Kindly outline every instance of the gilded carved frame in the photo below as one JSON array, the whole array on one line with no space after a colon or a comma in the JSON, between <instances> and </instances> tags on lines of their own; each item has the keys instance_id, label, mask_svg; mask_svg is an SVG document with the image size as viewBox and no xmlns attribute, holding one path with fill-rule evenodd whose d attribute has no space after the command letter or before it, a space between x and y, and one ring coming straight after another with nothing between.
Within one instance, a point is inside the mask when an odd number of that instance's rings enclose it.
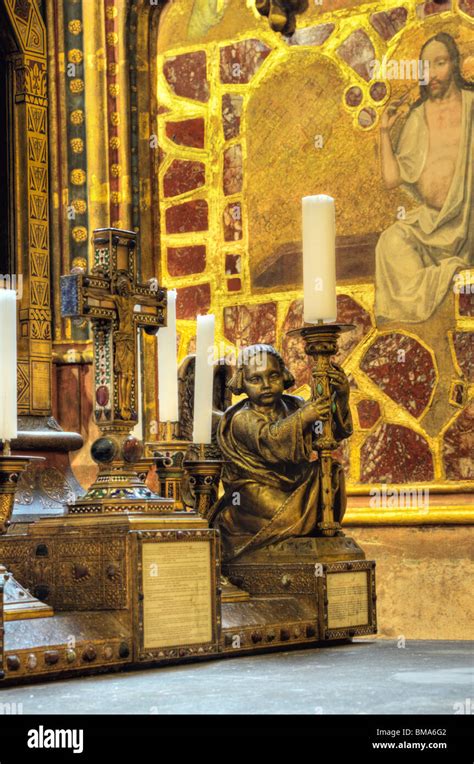
<instances>
[{"instance_id":1,"label":"gilded carved frame","mask_svg":"<svg viewBox=\"0 0 474 764\"><path fill-rule=\"evenodd\" d=\"M20 415L49 415L51 407L51 329L48 182L48 109L46 28L35 0L25 0L20 3L9 0L3 0L18 49L11 57L14 69L13 125L15 166L14 171L16 222L16 249L14 266L23 280L23 292L19 306L18 378L18 409Z\"/></svg>"}]
</instances>

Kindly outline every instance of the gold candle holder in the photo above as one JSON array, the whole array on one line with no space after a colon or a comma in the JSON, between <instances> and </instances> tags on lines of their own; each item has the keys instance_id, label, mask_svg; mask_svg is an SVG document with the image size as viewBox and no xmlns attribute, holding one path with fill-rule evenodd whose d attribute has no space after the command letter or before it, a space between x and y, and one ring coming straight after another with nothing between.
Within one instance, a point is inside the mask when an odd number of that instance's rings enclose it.
<instances>
[{"instance_id":1,"label":"gold candle holder","mask_svg":"<svg viewBox=\"0 0 474 764\"><path fill-rule=\"evenodd\" d=\"M322 396L330 397L330 382L328 371L331 365L331 357L337 353L340 334L355 329L353 324L331 323L320 322L289 331L288 335L298 335L303 338L305 345L305 352L313 359L311 399L315 400ZM322 431L316 443L316 449L321 466L321 475L322 489L321 493L322 503L321 521L317 525L318 531L324 536L333 536L341 531L341 525L334 520L332 475L333 451L338 447L338 443L334 438L332 425L335 406L333 401L328 419L322 422Z\"/></svg>"},{"instance_id":2,"label":"gold candle holder","mask_svg":"<svg viewBox=\"0 0 474 764\"><path fill-rule=\"evenodd\" d=\"M179 439L178 434L179 423L169 422L158 422L158 440L145 443L145 454L151 456L156 467L156 474L158 481L160 495L175 502L176 511L187 510L182 495L182 482L185 474L184 463L186 453L191 445L189 441Z\"/></svg>"},{"instance_id":3,"label":"gold candle holder","mask_svg":"<svg viewBox=\"0 0 474 764\"><path fill-rule=\"evenodd\" d=\"M25 456L12 456L10 449L3 448L3 453L0 453L0 534L6 533L8 528L13 510L15 493L20 474L27 468L32 459ZM35 458L39 460L40 456Z\"/></svg>"},{"instance_id":4,"label":"gold candle holder","mask_svg":"<svg viewBox=\"0 0 474 764\"><path fill-rule=\"evenodd\" d=\"M48 617L54 615L51 607L32 596L29 591L23 588L6 568L0 564L0 595L3 600L3 619L7 621L39 617ZM21 473L27 468L31 461L44 461L44 457L12 456L9 448L4 450L0 455L0 534L6 534L13 511L16 487Z\"/></svg>"},{"instance_id":5,"label":"gold candle holder","mask_svg":"<svg viewBox=\"0 0 474 764\"><path fill-rule=\"evenodd\" d=\"M185 460L184 467L189 475L189 482L195 498L195 511L210 524L211 519L210 512L213 504L217 497L217 490L223 464L223 460L208 460L200 458L196 460Z\"/></svg>"}]
</instances>

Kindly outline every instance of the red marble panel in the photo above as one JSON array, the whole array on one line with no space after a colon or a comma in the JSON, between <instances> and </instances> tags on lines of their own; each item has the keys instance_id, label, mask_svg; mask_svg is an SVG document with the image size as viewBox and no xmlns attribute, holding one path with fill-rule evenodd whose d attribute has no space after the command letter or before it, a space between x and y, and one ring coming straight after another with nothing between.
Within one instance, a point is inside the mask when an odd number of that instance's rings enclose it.
<instances>
[{"instance_id":1,"label":"red marble panel","mask_svg":"<svg viewBox=\"0 0 474 764\"><path fill-rule=\"evenodd\" d=\"M356 86L350 87L345 96L345 99L348 106L352 108L358 106L362 102L363 98L363 93L360 87Z\"/></svg>"},{"instance_id":2,"label":"red marble panel","mask_svg":"<svg viewBox=\"0 0 474 764\"><path fill-rule=\"evenodd\" d=\"M239 135L243 103L243 96L238 94L231 93L223 94L222 101L222 119L223 131L225 139L228 140Z\"/></svg>"},{"instance_id":3,"label":"red marble panel","mask_svg":"<svg viewBox=\"0 0 474 764\"><path fill-rule=\"evenodd\" d=\"M242 287L241 280L240 278L232 278L227 280L227 289L229 292L233 292L240 291Z\"/></svg>"},{"instance_id":4,"label":"red marble panel","mask_svg":"<svg viewBox=\"0 0 474 764\"><path fill-rule=\"evenodd\" d=\"M164 161L167 155L166 153L161 146L159 146L157 147L158 153L158 164L161 165Z\"/></svg>"},{"instance_id":5,"label":"red marble panel","mask_svg":"<svg viewBox=\"0 0 474 764\"><path fill-rule=\"evenodd\" d=\"M333 455L338 462L342 465L346 478L348 477L350 468L350 449L349 440L345 440L340 442L337 449L333 453Z\"/></svg>"},{"instance_id":6,"label":"red marble panel","mask_svg":"<svg viewBox=\"0 0 474 764\"><path fill-rule=\"evenodd\" d=\"M459 311L460 315L470 317L474 317L474 292L459 293Z\"/></svg>"},{"instance_id":7,"label":"red marble panel","mask_svg":"<svg viewBox=\"0 0 474 764\"><path fill-rule=\"evenodd\" d=\"M195 51L197 52L186 53L167 58L163 66L164 75L175 95L184 97L203 102L207 102L209 98L209 87L206 70L206 55L205 51Z\"/></svg>"},{"instance_id":8,"label":"red marble panel","mask_svg":"<svg viewBox=\"0 0 474 764\"><path fill-rule=\"evenodd\" d=\"M204 148L205 142L204 138L205 134L204 118L194 118L176 122L172 121L166 122L166 136L176 144L197 148Z\"/></svg>"},{"instance_id":9,"label":"red marble panel","mask_svg":"<svg viewBox=\"0 0 474 764\"><path fill-rule=\"evenodd\" d=\"M225 271L226 275L236 275L241 273L241 255L231 254L226 254L225 259Z\"/></svg>"},{"instance_id":10,"label":"red marble panel","mask_svg":"<svg viewBox=\"0 0 474 764\"><path fill-rule=\"evenodd\" d=\"M361 449L361 471L360 480L364 483L384 482L393 483L403 483L433 481L434 477L433 459L428 444L424 438L410 429L401 425L382 423L367 438Z\"/></svg>"},{"instance_id":11,"label":"red marble panel","mask_svg":"<svg viewBox=\"0 0 474 764\"><path fill-rule=\"evenodd\" d=\"M461 407L465 399L466 391L465 383L461 382L453 385L450 396L450 401Z\"/></svg>"},{"instance_id":12,"label":"red marble panel","mask_svg":"<svg viewBox=\"0 0 474 764\"><path fill-rule=\"evenodd\" d=\"M269 47L259 40L255 39L251 39L235 43L221 48L220 53L220 75L222 83L231 84L244 84L249 82L271 51Z\"/></svg>"},{"instance_id":13,"label":"red marble panel","mask_svg":"<svg viewBox=\"0 0 474 764\"><path fill-rule=\"evenodd\" d=\"M405 25L407 19L408 13L407 9L403 7L398 7L386 12L382 11L371 15L370 20L371 23L383 40L388 41Z\"/></svg>"},{"instance_id":14,"label":"red marble panel","mask_svg":"<svg viewBox=\"0 0 474 764\"><path fill-rule=\"evenodd\" d=\"M387 93L387 88L384 82L375 82L370 88L370 95L373 100L378 102L384 99Z\"/></svg>"},{"instance_id":15,"label":"red marble panel","mask_svg":"<svg viewBox=\"0 0 474 764\"><path fill-rule=\"evenodd\" d=\"M397 403L402 406L413 416L418 417L422 414L429 402L436 382L436 373L431 354L415 339L401 333L394 332L380 336L374 341L365 354L361 362L360 367L378 387Z\"/></svg>"},{"instance_id":16,"label":"red marble panel","mask_svg":"<svg viewBox=\"0 0 474 764\"><path fill-rule=\"evenodd\" d=\"M300 328L303 324L303 299L297 299L292 302L290 306L282 328L282 355L289 369L295 378L297 387L302 385L311 383L311 372L312 366L309 358L305 353L303 340L297 336L288 336L287 333L294 329Z\"/></svg>"},{"instance_id":17,"label":"red marble panel","mask_svg":"<svg viewBox=\"0 0 474 764\"><path fill-rule=\"evenodd\" d=\"M208 230L208 206L207 201L200 199L173 206L167 209L165 214L166 224L166 229L168 233L176 233Z\"/></svg>"},{"instance_id":18,"label":"red marble panel","mask_svg":"<svg viewBox=\"0 0 474 764\"><path fill-rule=\"evenodd\" d=\"M303 340L294 336L287 336L286 332L303 326L303 299L297 299L290 306L282 328L282 351L291 371L295 377L298 386L304 384L311 384L311 361L305 353ZM349 295L340 294L337 298L338 322L354 324L356 329L342 334L339 341L339 351L333 360L340 366L372 327L372 321L367 311Z\"/></svg>"},{"instance_id":19,"label":"red marble panel","mask_svg":"<svg viewBox=\"0 0 474 764\"><path fill-rule=\"evenodd\" d=\"M460 0L459 5L459 9L468 15L472 17L474 17L474 0Z\"/></svg>"},{"instance_id":20,"label":"red marble panel","mask_svg":"<svg viewBox=\"0 0 474 764\"><path fill-rule=\"evenodd\" d=\"M242 156L242 149L240 143L229 147L224 153L223 178L223 189L225 195L230 195L238 193L242 190L243 173Z\"/></svg>"},{"instance_id":21,"label":"red marble panel","mask_svg":"<svg viewBox=\"0 0 474 764\"><path fill-rule=\"evenodd\" d=\"M337 50L340 57L350 66L354 69L354 71L367 81L371 80L371 63L375 58L375 51L372 43L366 32L361 29L357 29L344 40Z\"/></svg>"},{"instance_id":22,"label":"red marble panel","mask_svg":"<svg viewBox=\"0 0 474 764\"><path fill-rule=\"evenodd\" d=\"M208 282L200 285L185 287L177 289L177 319L195 319L198 314L204 314L209 311L211 295L210 286Z\"/></svg>"},{"instance_id":23,"label":"red marble panel","mask_svg":"<svg viewBox=\"0 0 474 764\"><path fill-rule=\"evenodd\" d=\"M242 238L241 204L237 202L226 205L223 215L224 235L225 241L236 241Z\"/></svg>"},{"instance_id":24,"label":"red marble panel","mask_svg":"<svg viewBox=\"0 0 474 764\"><path fill-rule=\"evenodd\" d=\"M270 344L274 345L276 341L276 305L273 301L265 304L230 306L224 308L224 335L231 342L241 347L259 343Z\"/></svg>"},{"instance_id":25,"label":"red marble panel","mask_svg":"<svg viewBox=\"0 0 474 764\"><path fill-rule=\"evenodd\" d=\"M339 350L334 359L336 363L342 364L348 356L373 327L371 316L358 302L348 295L340 293L337 297L337 321L341 323L353 324L356 329L341 334L339 341Z\"/></svg>"},{"instance_id":26,"label":"red marble panel","mask_svg":"<svg viewBox=\"0 0 474 764\"><path fill-rule=\"evenodd\" d=\"M325 42L334 30L335 26L333 23L325 23L318 25L297 29L288 41L289 45L319 46Z\"/></svg>"},{"instance_id":27,"label":"red marble panel","mask_svg":"<svg viewBox=\"0 0 474 764\"><path fill-rule=\"evenodd\" d=\"M366 128L370 127L374 123L376 118L376 114L375 110L370 107L367 107L362 109L359 113L358 118L358 122L361 127Z\"/></svg>"},{"instance_id":28,"label":"red marble panel","mask_svg":"<svg viewBox=\"0 0 474 764\"><path fill-rule=\"evenodd\" d=\"M416 10L417 16L422 19L428 16L439 13L451 10L451 4L450 0L447 0L447 2L436 2L432 0L427 0L429 1L417 5Z\"/></svg>"},{"instance_id":29,"label":"red marble panel","mask_svg":"<svg viewBox=\"0 0 474 764\"><path fill-rule=\"evenodd\" d=\"M380 407L377 401L368 399L365 399L358 402L357 407L360 429L370 429L375 425L380 418L381 414Z\"/></svg>"},{"instance_id":30,"label":"red marble panel","mask_svg":"<svg viewBox=\"0 0 474 764\"><path fill-rule=\"evenodd\" d=\"M167 197L175 196L200 187L205 184L205 165L201 162L188 160L174 159L165 174L163 181L164 196Z\"/></svg>"},{"instance_id":31,"label":"red marble panel","mask_svg":"<svg viewBox=\"0 0 474 764\"><path fill-rule=\"evenodd\" d=\"M167 247L167 262L168 270L171 276L176 277L200 273L205 270L206 262L206 247L203 245L194 245L196 246L174 247Z\"/></svg>"},{"instance_id":32,"label":"red marble panel","mask_svg":"<svg viewBox=\"0 0 474 764\"><path fill-rule=\"evenodd\" d=\"M457 417L453 423L445 432L442 452L445 472L447 480L465 480L474 479L474 401L471 401L466 407Z\"/></svg>"},{"instance_id":33,"label":"red marble panel","mask_svg":"<svg viewBox=\"0 0 474 764\"><path fill-rule=\"evenodd\" d=\"M457 361L462 373L469 382L474 382L474 332L453 332L453 342L456 355Z\"/></svg>"}]
</instances>

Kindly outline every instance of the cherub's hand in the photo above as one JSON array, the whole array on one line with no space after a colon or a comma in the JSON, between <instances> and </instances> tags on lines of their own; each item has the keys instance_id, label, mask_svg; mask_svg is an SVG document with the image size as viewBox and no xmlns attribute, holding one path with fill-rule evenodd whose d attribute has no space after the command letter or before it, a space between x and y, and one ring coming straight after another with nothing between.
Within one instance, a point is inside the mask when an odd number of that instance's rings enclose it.
<instances>
[{"instance_id":1,"label":"cherub's hand","mask_svg":"<svg viewBox=\"0 0 474 764\"><path fill-rule=\"evenodd\" d=\"M303 423L306 424L313 423L317 421L324 421L329 417L331 402L329 397L324 397L322 396L316 400L307 403L301 408Z\"/></svg>"},{"instance_id":2,"label":"cherub's hand","mask_svg":"<svg viewBox=\"0 0 474 764\"><path fill-rule=\"evenodd\" d=\"M328 374L330 381L330 385L332 389L338 396L345 397L349 396L349 383L346 374L340 366L334 364L328 369Z\"/></svg>"}]
</instances>

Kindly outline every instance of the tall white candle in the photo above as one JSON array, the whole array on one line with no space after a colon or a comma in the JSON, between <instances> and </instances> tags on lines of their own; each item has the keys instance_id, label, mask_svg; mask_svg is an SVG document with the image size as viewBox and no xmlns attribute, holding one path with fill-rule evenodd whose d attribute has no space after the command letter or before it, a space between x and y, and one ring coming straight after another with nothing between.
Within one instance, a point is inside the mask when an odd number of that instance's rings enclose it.
<instances>
[{"instance_id":1,"label":"tall white candle","mask_svg":"<svg viewBox=\"0 0 474 764\"><path fill-rule=\"evenodd\" d=\"M178 382L177 349L176 310L176 290L168 290L167 295L167 326L162 328L158 332L158 371L159 393L159 408L160 422L179 422L178 401Z\"/></svg>"},{"instance_id":2,"label":"tall white candle","mask_svg":"<svg viewBox=\"0 0 474 764\"><path fill-rule=\"evenodd\" d=\"M131 434L139 440L143 439L143 407L142 372L142 336L140 328L137 328L136 344L137 350L137 368L136 391L136 398L137 420L135 427L131 430Z\"/></svg>"},{"instance_id":3,"label":"tall white candle","mask_svg":"<svg viewBox=\"0 0 474 764\"><path fill-rule=\"evenodd\" d=\"M214 344L215 319L214 315L197 316L196 366L195 371L193 443L211 444L213 396Z\"/></svg>"},{"instance_id":4,"label":"tall white candle","mask_svg":"<svg viewBox=\"0 0 474 764\"><path fill-rule=\"evenodd\" d=\"M325 322L335 322L337 317L336 283L335 236L335 207L333 197L324 195L302 197L303 270L304 292L304 321L308 323L316 323L321 320Z\"/></svg>"},{"instance_id":5,"label":"tall white candle","mask_svg":"<svg viewBox=\"0 0 474 764\"><path fill-rule=\"evenodd\" d=\"M17 334L16 291L0 288L0 440L11 440L17 436Z\"/></svg>"}]
</instances>

